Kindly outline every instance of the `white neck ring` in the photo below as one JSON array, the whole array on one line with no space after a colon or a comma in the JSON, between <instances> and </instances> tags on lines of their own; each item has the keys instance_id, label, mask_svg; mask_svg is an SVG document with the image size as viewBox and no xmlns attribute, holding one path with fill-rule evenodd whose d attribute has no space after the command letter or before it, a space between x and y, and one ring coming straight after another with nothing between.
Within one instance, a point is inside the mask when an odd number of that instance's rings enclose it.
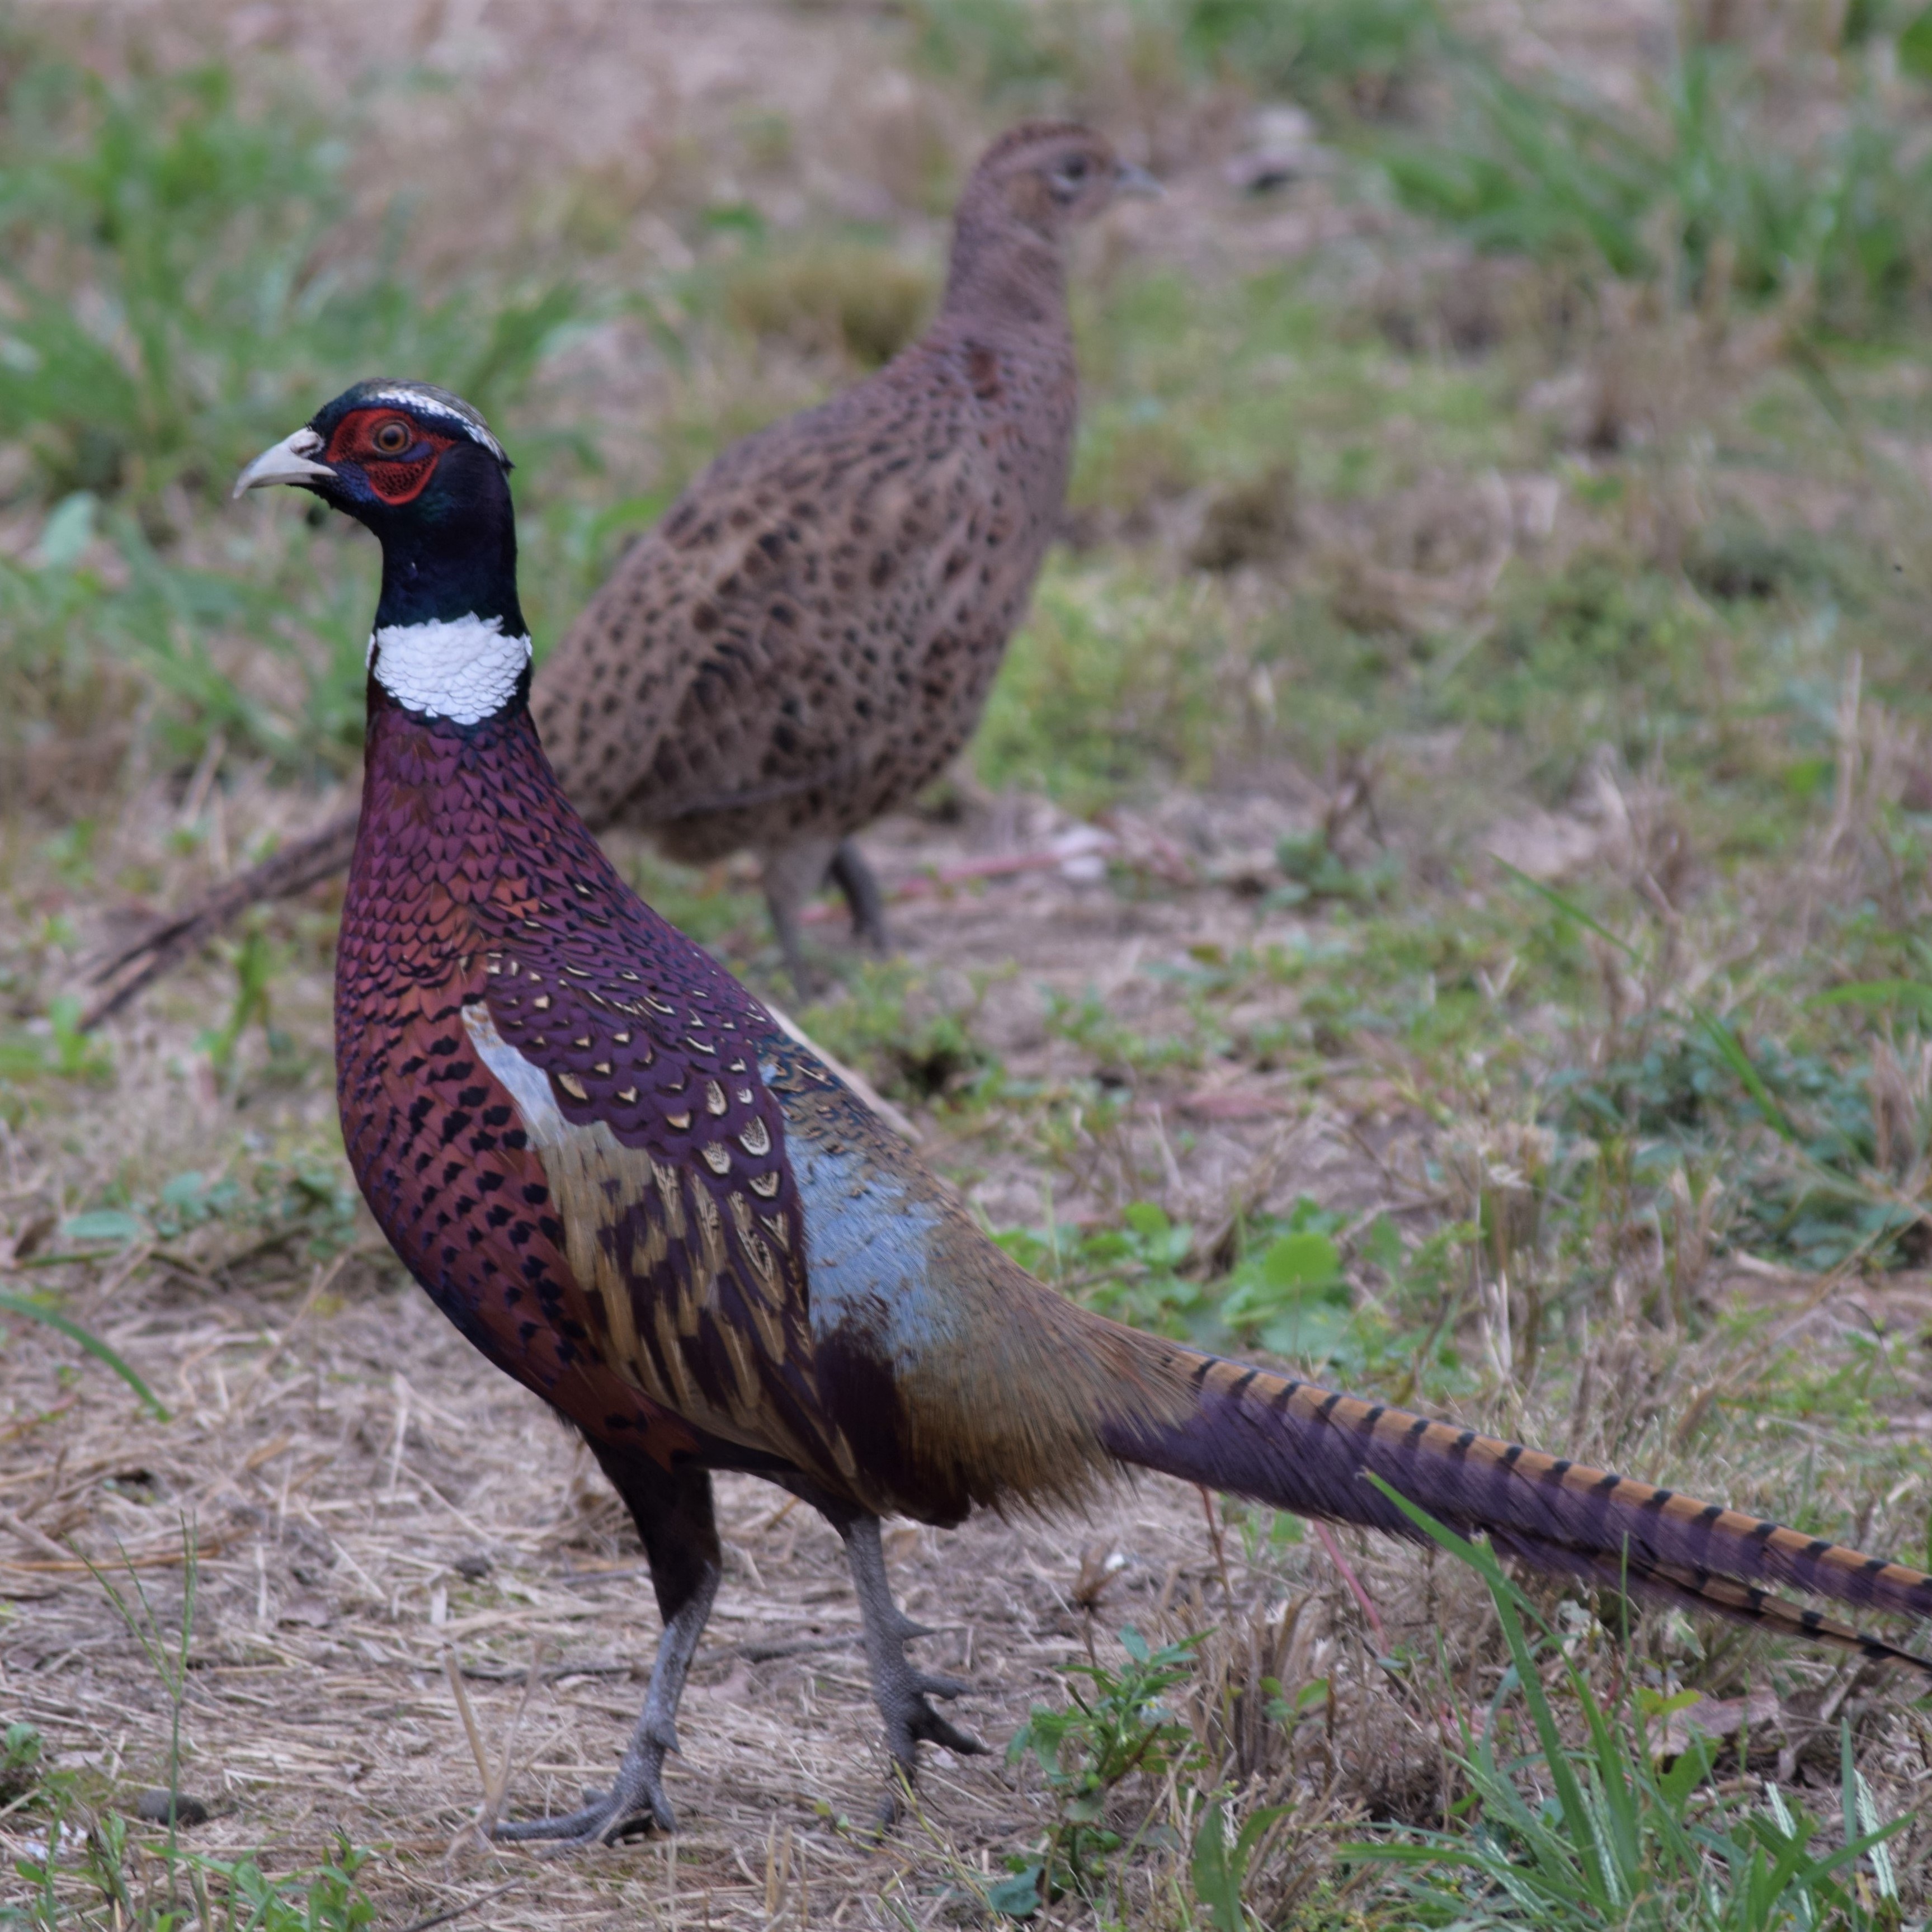
<instances>
[{"instance_id":1,"label":"white neck ring","mask_svg":"<svg viewBox=\"0 0 1932 1932\"><path fill-rule=\"evenodd\" d=\"M506 636L500 616L482 619L472 614L452 620L433 620L415 624L386 626L372 633L367 661L384 688L403 706L430 718L447 718L460 724L474 724L508 704L532 657L531 640L527 635Z\"/></svg>"}]
</instances>

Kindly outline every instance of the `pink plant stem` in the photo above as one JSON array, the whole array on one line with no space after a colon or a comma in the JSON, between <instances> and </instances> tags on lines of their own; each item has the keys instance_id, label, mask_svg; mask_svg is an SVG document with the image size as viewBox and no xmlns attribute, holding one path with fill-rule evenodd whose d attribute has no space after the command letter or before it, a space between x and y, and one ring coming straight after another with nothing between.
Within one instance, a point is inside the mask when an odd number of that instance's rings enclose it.
<instances>
[{"instance_id":1,"label":"pink plant stem","mask_svg":"<svg viewBox=\"0 0 1932 1932\"><path fill-rule=\"evenodd\" d=\"M1378 1642L1386 1652L1388 1642L1385 1630L1377 1608L1326 1524L1316 1519L1312 1524L1316 1537L1335 1566L1346 1587L1362 1611Z\"/></svg>"}]
</instances>

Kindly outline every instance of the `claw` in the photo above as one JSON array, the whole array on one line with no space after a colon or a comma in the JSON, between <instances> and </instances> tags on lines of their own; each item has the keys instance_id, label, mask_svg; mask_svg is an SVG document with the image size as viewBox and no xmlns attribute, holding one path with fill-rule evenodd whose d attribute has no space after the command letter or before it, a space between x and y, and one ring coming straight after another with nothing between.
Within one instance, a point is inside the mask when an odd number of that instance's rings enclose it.
<instances>
[{"instance_id":1,"label":"claw","mask_svg":"<svg viewBox=\"0 0 1932 1932\"><path fill-rule=\"evenodd\" d=\"M938 1713L926 1700L932 1696L948 1700L964 1694L968 1687L954 1679L911 1672L888 1716L889 1747L896 1761L910 1774L916 1762L916 1744L922 1741L942 1746L961 1755L985 1755L988 1748L980 1740L958 1729Z\"/></svg>"},{"instance_id":2,"label":"claw","mask_svg":"<svg viewBox=\"0 0 1932 1932\"><path fill-rule=\"evenodd\" d=\"M656 1764L621 1766L616 1786L608 1793L586 1790L583 1808L574 1812L498 1824L493 1835L503 1841L550 1840L574 1847L611 1844L656 1829L670 1834L676 1829L675 1814L661 1786L662 1756Z\"/></svg>"}]
</instances>

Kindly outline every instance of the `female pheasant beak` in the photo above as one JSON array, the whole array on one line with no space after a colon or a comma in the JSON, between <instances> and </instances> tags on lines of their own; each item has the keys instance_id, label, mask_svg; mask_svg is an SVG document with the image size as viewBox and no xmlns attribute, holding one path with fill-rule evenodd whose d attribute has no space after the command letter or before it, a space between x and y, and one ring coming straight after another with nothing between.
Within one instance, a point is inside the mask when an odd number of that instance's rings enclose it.
<instances>
[{"instance_id":1,"label":"female pheasant beak","mask_svg":"<svg viewBox=\"0 0 1932 1932\"><path fill-rule=\"evenodd\" d=\"M318 478L334 478L335 472L327 465L310 459L323 448L322 438L313 428L305 425L259 455L241 472L232 493L232 500L238 499L249 489L275 484L303 484Z\"/></svg>"},{"instance_id":2,"label":"female pheasant beak","mask_svg":"<svg viewBox=\"0 0 1932 1932\"><path fill-rule=\"evenodd\" d=\"M1116 192L1135 197L1164 198L1167 192L1162 183L1146 169L1130 162L1121 161L1118 165L1115 176Z\"/></svg>"}]
</instances>

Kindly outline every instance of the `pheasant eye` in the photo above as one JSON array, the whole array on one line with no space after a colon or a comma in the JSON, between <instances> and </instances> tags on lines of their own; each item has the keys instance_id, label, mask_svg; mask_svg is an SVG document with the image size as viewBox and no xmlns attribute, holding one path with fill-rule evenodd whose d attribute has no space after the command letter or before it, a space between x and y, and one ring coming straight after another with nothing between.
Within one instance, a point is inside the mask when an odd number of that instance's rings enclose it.
<instances>
[{"instance_id":1,"label":"pheasant eye","mask_svg":"<svg viewBox=\"0 0 1932 1932\"><path fill-rule=\"evenodd\" d=\"M400 421L392 419L382 424L374 431L371 440L375 448L386 455L397 455L408 447L411 440L408 428Z\"/></svg>"}]
</instances>

